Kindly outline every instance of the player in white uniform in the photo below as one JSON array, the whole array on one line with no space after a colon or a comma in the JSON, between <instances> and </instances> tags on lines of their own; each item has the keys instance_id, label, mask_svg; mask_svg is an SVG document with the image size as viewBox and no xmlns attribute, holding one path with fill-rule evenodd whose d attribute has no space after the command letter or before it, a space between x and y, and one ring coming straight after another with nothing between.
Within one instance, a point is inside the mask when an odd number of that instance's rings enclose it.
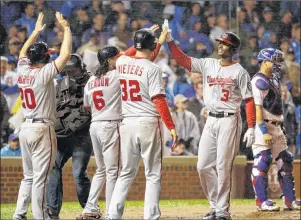
<instances>
[{"instance_id":1,"label":"player in white uniform","mask_svg":"<svg viewBox=\"0 0 301 220\"><path fill-rule=\"evenodd\" d=\"M121 55L118 48L111 46L107 46L98 53L98 58L100 65L95 75L90 78L85 88L85 92L84 103L86 107L91 108L92 114L92 123L90 129L91 136L97 167L97 171L93 179L87 204L82 213L77 219L99 219L102 215L97 204L99 194L103 186L106 177L106 212L107 214L110 203L112 194L118 174L118 170L120 161L120 146L119 123L122 117L121 110L121 95L119 79L119 75L115 69L116 58ZM161 46L165 40L164 32L162 32L155 49L152 53L150 59L152 61L156 58ZM133 47L121 54L129 56L135 55L137 50ZM154 32L159 29L158 25L154 25L150 29Z\"/></svg>"},{"instance_id":2,"label":"player in white uniform","mask_svg":"<svg viewBox=\"0 0 301 220\"><path fill-rule=\"evenodd\" d=\"M283 63L283 53L280 51L272 48L268 48L260 51L258 55L258 61L260 64L260 72L255 75L252 80L252 85L254 100L256 107L256 117L255 140L254 144L252 146L254 158L254 163L252 171L252 180L254 189L256 196L256 204L259 211L279 211L280 207L275 205L275 203L267 198L267 186L268 184L267 173L274 158L278 168L278 177L283 193L284 210L289 210L300 209L301 204L300 200L296 200L294 182L294 178L292 174L293 170L293 156L287 149L287 145L286 138L281 128L283 120L283 104L281 98L280 83L278 73L280 68Z\"/></svg>"},{"instance_id":3,"label":"player in white uniform","mask_svg":"<svg viewBox=\"0 0 301 220\"><path fill-rule=\"evenodd\" d=\"M124 204L131 185L137 173L141 156L144 162L146 181L144 219L157 219L160 217L159 200L161 186L160 182L161 178L162 152L163 148L162 135L162 127L160 115L170 131L174 142L176 142L177 136L175 130L175 126L170 115L166 101L162 76L162 72L159 67L150 61L149 59L156 46L154 33L148 29L143 29L135 32L134 45L137 50L136 57L122 56L117 60L116 65L117 71L120 76L123 120L121 124L120 131L122 147L121 146L122 168L121 173L116 183L109 209L109 219L121 219L124 211Z\"/></svg>"},{"instance_id":4,"label":"player in white uniform","mask_svg":"<svg viewBox=\"0 0 301 220\"><path fill-rule=\"evenodd\" d=\"M240 105L243 99L246 103L247 120L249 128L244 138L248 140L247 145L251 145L254 139L255 113L254 102L252 96L250 78L246 70L238 63L234 63L231 56L236 52L240 45L240 40L238 36L230 32L225 32L219 40L218 54L222 59L209 59L211 58L199 59L189 57L182 52L169 35L167 38L168 44L172 56L178 63L192 72L198 72L202 74L204 83L203 87L204 101L209 114L199 143L198 160L197 166L203 191L210 203L212 210L202 218L205 219L231 219L229 211L230 204L231 180L233 162L238 151L241 132Z\"/></svg>"},{"instance_id":5,"label":"player in white uniform","mask_svg":"<svg viewBox=\"0 0 301 220\"><path fill-rule=\"evenodd\" d=\"M96 172L93 178L87 203L81 215L76 219L98 219L102 216L98 204L98 198L106 179L106 211L107 213L113 191L118 175L119 166L120 142L119 128L122 117L121 108L121 94L118 74L115 68L116 59L120 54L119 49L113 46L108 46L99 51L97 55L100 64L94 76L91 76L86 85L84 91L84 106L90 109L92 114L92 122L90 126L90 132L97 168Z\"/></svg>"},{"instance_id":6,"label":"player in white uniform","mask_svg":"<svg viewBox=\"0 0 301 220\"><path fill-rule=\"evenodd\" d=\"M23 113L26 120L22 123L19 135L20 143L22 149L23 169L24 178L21 182L16 208L13 219L26 219L27 208L31 200L32 203L32 211L34 219L46 219L44 212L45 204L45 193L48 174L54 163L57 149L56 135L54 130L55 112L55 89L53 80L69 59L71 54L72 36L68 22L64 19L61 13L57 12L56 17L64 32L64 37L59 57L54 61L49 63L50 58L49 54L54 50L49 50L47 44L43 42L35 43L38 37L40 32L44 30L43 19L43 13L39 14L36 24L35 29L24 45L20 52L20 58L18 62L18 83L20 94L22 101Z\"/></svg>"}]
</instances>

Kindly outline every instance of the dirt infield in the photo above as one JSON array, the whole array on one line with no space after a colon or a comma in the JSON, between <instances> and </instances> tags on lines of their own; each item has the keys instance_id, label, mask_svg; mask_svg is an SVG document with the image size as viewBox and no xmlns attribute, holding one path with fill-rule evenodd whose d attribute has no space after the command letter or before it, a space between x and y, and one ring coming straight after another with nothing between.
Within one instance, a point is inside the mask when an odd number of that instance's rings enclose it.
<instances>
[{"instance_id":1,"label":"dirt infield","mask_svg":"<svg viewBox=\"0 0 301 220\"><path fill-rule=\"evenodd\" d=\"M258 212L254 206L255 205L249 205L243 204L245 205L233 205L231 209L232 219L248 219L252 220L259 219L266 219L264 220L276 219L274 220L281 219L285 220L292 219L301 219L300 211L295 211L285 212L283 211L271 213L263 212ZM208 207L206 207L202 206L170 207L161 207L161 212L162 214L161 219L201 219L202 216L208 212ZM125 209L124 219L143 219L143 207L129 207ZM67 216L61 216L62 218L66 217L67 218L71 218L70 214Z\"/></svg>"}]
</instances>

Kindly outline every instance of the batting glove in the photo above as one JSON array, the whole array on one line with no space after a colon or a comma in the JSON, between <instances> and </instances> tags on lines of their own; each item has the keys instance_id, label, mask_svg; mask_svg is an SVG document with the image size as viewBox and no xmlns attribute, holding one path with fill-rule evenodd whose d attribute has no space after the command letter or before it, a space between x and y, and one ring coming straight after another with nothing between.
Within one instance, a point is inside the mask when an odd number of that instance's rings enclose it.
<instances>
[{"instance_id":1,"label":"batting glove","mask_svg":"<svg viewBox=\"0 0 301 220\"><path fill-rule=\"evenodd\" d=\"M251 147L252 145L255 141L255 139L254 128L249 128L246 132L244 136L243 142L247 142L246 145L246 147Z\"/></svg>"}]
</instances>

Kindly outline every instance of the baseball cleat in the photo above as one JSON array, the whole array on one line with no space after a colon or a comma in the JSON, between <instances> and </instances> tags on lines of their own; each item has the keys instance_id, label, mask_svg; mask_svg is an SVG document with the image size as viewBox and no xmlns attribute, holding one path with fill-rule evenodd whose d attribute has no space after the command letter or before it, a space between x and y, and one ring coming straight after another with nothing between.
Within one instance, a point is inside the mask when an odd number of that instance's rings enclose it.
<instances>
[{"instance_id":1,"label":"baseball cleat","mask_svg":"<svg viewBox=\"0 0 301 220\"><path fill-rule=\"evenodd\" d=\"M266 200L268 201L265 201L259 206L257 208L258 211L262 211L273 212L280 211L280 207L279 206L275 206L275 202L271 200Z\"/></svg>"},{"instance_id":2,"label":"baseball cleat","mask_svg":"<svg viewBox=\"0 0 301 220\"><path fill-rule=\"evenodd\" d=\"M18 215L16 218L14 215L13 220L27 220L27 219L26 215Z\"/></svg>"},{"instance_id":3,"label":"baseball cleat","mask_svg":"<svg viewBox=\"0 0 301 220\"><path fill-rule=\"evenodd\" d=\"M97 214L87 213L84 213L80 214L77 218L76 216L76 220L82 220L86 219L89 220L93 220L97 219L100 220L104 219L101 213Z\"/></svg>"},{"instance_id":4,"label":"baseball cleat","mask_svg":"<svg viewBox=\"0 0 301 220\"><path fill-rule=\"evenodd\" d=\"M203 217L202 220L215 220L216 218L216 213L214 209L213 209Z\"/></svg>"},{"instance_id":5,"label":"baseball cleat","mask_svg":"<svg viewBox=\"0 0 301 220\"><path fill-rule=\"evenodd\" d=\"M290 206L285 205L284 210L285 211L300 210L301 208L301 200L295 200L295 202L294 200Z\"/></svg>"}]
</instances>

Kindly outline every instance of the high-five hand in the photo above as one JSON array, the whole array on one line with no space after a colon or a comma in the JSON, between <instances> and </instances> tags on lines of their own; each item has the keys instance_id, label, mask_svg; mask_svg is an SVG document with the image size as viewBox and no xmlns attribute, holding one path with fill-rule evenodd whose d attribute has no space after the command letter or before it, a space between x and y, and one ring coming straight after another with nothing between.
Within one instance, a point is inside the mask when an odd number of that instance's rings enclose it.
<instances>
[{"instance_id":1,"label":"high-five hand","mask_svg":"<svg viewBox=\"0 0 301 220\"><path fill-rule=\"evenodd\" d=\"M168 27L164 27L161 33L158 41L161 45L166 41L167 37L169 34L169 28Z\"/></svg>"},{"instance_id":2,"label":"high-five hand","mask_svg":"<svg viewBox=\"0 0 301 220\"><path fill-rule=\"evenodd\" d=\"M43 21L44 15L42 12L40 13L39 14L36 22L34 31L41 33L39 32L41 32L45 29L46 25L47 24L43 24Z\"/></svg>"},{"instance_id":3,"label":"high-five hand","mask_svg":"<svg viewBox=\"0 0 301 220\"><path fill-rule=\"evenodd\" d=\"M151 25L150 30L153 31L155 33L158 29L159 31L159 26L156 24L152 26Z\"/></svg>"},{"instance_id":4,"label":"high-five hand","mask_svg":"<svg viewBox=\"0 0 301 220\"><path fill-rule=\"evenodd\" d=\"M56 14L55 15L59 23L62 27L64 29L70 26L67 20L66 19L65 20L63 16L60 12L56 12Z\"/></svg>"}]
</instances>

